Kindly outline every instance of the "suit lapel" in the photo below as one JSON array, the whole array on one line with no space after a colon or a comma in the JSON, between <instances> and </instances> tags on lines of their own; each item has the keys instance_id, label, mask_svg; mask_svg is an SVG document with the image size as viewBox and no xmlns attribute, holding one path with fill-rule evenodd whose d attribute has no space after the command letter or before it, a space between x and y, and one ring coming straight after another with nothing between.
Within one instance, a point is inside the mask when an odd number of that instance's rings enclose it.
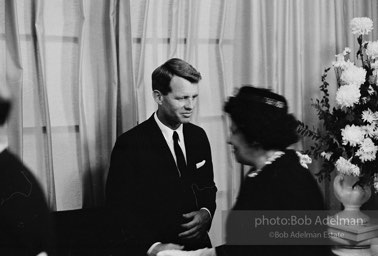
<instances>
[{"instance_id":1,"label":"suit lapel","mask_svg":"<svg viewBox=\"0 0 378 256\"><path fill-rule=\"evenodd\" d=\"M179 173L177 169L176 163L169 148L163 135L160 129L155 120L153 114L148 120L150 131L148 134L150 134L150 136L151 146L157 150L152 151L157 154L156 157L161 164L163 166L169 170L172 170L175 175L178 177Z\"/></svg>"},{"instance_id":2,"label":"suit lapel","mask_svg":"<svg viewBox=\"0 0 378 256\"><path fill-rule=\"evenodd\" d=\"M191 172L193 171L193 166L195 165L193 157L194 156L194 152L193 151L195 147L193 146L194 144L194 139L192 134L191 134L189 126L186 124L183 125L183 130L185 145L186 154L187 164L188 171Z\"/></svg>"}]
</instances>

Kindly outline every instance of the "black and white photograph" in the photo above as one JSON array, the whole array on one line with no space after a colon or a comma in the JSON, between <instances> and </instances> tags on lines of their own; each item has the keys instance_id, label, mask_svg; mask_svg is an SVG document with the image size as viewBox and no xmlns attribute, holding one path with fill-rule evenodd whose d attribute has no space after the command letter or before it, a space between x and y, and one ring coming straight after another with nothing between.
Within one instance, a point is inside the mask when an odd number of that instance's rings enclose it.
<instances>
[{"instance_id":1,"label":"black and white photograph","mask_svg":"<svg viewBox=\"0 0 378 256\"><path fill-rule=\"evenodd\" d=\"M11 256L308 256L378 256L378 0L0 0L0 255Z\"/></svg>"}]
</instances>

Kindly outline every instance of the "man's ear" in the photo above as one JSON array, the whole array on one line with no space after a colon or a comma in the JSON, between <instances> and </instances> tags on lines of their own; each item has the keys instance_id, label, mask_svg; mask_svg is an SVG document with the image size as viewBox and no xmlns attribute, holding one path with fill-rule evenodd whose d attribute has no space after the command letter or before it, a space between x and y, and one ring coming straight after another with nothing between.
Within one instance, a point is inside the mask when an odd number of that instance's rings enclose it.
<instances>
[{"instance_id":1,"label":"man's ear","mask_svg":"<svg viewBox=\"0 0 378 256\"><path fill-rule=\"evenodd\" d=\"M161 105L163 100L163 94L158 90L154 90L153 93L153 97L155 101L158 105Z\"/></svg>"}]
</instances>

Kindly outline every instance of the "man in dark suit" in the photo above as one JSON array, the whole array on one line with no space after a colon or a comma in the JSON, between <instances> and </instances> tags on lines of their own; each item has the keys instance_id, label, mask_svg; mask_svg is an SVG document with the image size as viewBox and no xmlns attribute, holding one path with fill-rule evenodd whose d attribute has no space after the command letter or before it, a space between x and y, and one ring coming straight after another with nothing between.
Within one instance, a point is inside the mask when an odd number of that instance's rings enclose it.
<instances>
[{"instance_id":1,"label":"man in dark suit","mask_svg":"<svg viewBox=\"0 0 378 256\"><path fill-rule=\"evenodd\" d=\"M200 73L188 63L177 58L169 60L154 71L152 75L152 86L154 99L158 106L158 110L147 120L120 136L117 140L112 153L106 189L107 204L111 209L115 226L121 228L113 233L120 233L113 246L129 255L156 255L159 251L169 249L196 249L211 246L208 231L216 208L215 197L217 190L213 180L213 168L209 142L204 129L190 123L198 95L198 84L201 79Z\"/></svg>"}]
</instances>

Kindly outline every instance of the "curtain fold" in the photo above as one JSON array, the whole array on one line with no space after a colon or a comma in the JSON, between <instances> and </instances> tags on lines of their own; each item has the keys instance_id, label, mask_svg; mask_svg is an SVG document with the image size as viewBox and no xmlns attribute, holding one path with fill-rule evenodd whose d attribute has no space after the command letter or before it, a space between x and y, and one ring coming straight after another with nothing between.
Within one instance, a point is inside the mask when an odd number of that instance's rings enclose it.
<instances>
[{"instance_id":1,"label":"curtain fold","mask_svg":"<svg viewBox=\"0 0 378 256\"><path fill-rule=\"evenodd\" d=\"M23 73L22 61L17 17L17 6L15 2L11 0L5 0L4 7L5 21L4 19L5 31L5 45L6 49L5 56L5 75L7 86L11 92L13 101L11 117L8 122L8 129L14 133L8 135L9 148L22 157L23 148L22 141L22 129L23 125L22 114L22 95Z\"/></svg>"},{"instance_id":2,"label":"curtain fold","mask_svg":"<svg viewBox=\"0 0 378 256\"><path fill-rule=\"evenodd\" d=\"M132 68L130 28L129 16L130 8L128 1L111 0L113 1L83 1L85 10L84 31L82 41L83 52L80 73L82 77L81 102L80 107L81 119L80 128L82 129L80 141L83 154L88 159L82 163L83 201L83 207L101 206L104 201L104 191L110 155L116 136L136 125L136 113L137 109L135 102L134 79ZM98 40L98 35L102 36L102 40Z\"/></svg>"},{"instance_id":3,"label":"curtain fold","mask_svg":"<svg viewBox=\"0 0 378 256\"><path fill-rule=\"evenodd\" d=\"M198 42L199 36L198 32L199 20L199 4L197 0L188 0L188 7L189 11L187 17L187 29L186 27L187 34L185 38L186 42L186 45L184 55L181 57L193 65L198 66Z\"/></svg>"},{"instance_id":4,"label":"curtain fold","mask_svg":"<svg viewBox=\"0 0 378 256\"><path fill-rule=\"evenodd\" d=\"M95 149L91 139L93 135L92 123L88 119L87 115L91 115L90 111L87 110L88 107L86 103L87 92L86 90L83 76L86 71L83 66L85 62L86 50L88 37L88 33L89 26L87 22L88 13L90 9L86 0L81 0L78 6L79 8L78 37L79 50L78 54L79 58L78 73L78 97L79 141L79 170L82 183L82 193L83 207L89 207L95 205L100 198L95 198L95 194L93 186L94 181L91 169L92 171L97 161L90 158L90 156L94 154Z\"/></svg>"},{"instance_id":5,"label":"curtain fold","mask_svg":"<svg viewBox=\"0 0 378 256\"><path fill-rule=\"evenodd\" d=\"M46 187L47 201L51 210L57 210L56 201L54 172L54 170L52 147L52 134L47 87L46 80L46 55L45 51L46 47L45 42L44 18L45 2L44 0L37 0L35 3L35 25L36 63L38 86L37 90L39 94L40 106L42 121L43 136L45 160L46 164Z\"/></svg>"},{"instance_id":6,"label":"curtain fold","mask_svg":"<svg viewBox=\"0 0 378 256\"><path fill-rule=\"evenodd\" d=\"M183 1L176 0L176 4L171 4L170 13L170 14L172 21L169 25L170 25L171 35L170 33L169 54L169 58L172 58L177 55L179 45L178 45L180 40L179 35L179 31L182 25L181 18L183 9L182 6Z\"/></svg>"},{"instance_id":7,"label":"curtain fold","mask_svg":"<svg viewBox=\"0 0 378 256\"><path fill-rule=\"evenodd\" d=\"M219 85L220 98L225 101L229 95L228 85L225 73L227 65L225 60L223 44L225 39L225 32L226 28L228 2L224 1L221 7L220 12L221 17L220 18L219 39L219 43L217 47L217 53L219 60ZM240 177L237 175L241 175L241 173L236 172L228 180L227 188L229 188L229 192L225 194L225 204L231 207L235 201L237 194L237 188L240 184L239 185ZM228 138L229 134L230 120L225 117L227 116L223 115L221 117L221 122L223 125L223 129L224 133L223 138ZM226 170L233 170L236 166L236 162L232 158L232 154L227 154L226 163Z\"/></svg>"},{"instance_id":8,"label":"curtain fold","mask_svg":"<svg viewBox=\"0 0 378 256\"><path fill-rule=\"evenodd\" d=\"M149 16L150 2L151 1L147 0L144 5L144 11L141 18L142 22L142 28L140 37L136 38L136 40L140 40L140 50L138 54L135 58L138 60L136 64L135 74L136 78L136 86L137 90L136 91L138 115L137 122L139 123L143 120L145 120L147 116L146 111L147 106L142 102L145 102L145 91L144 80L146 71L145 63L145 59L147 30L149 25L147 17Z\"/></svg>"},{"instance_id":9,"label":"curtain fold","mask_svg":"<svg viewBox=\"0 0 378 256\"><path fill-rule=\"evenodd\" d=\"M135 76L133 62L133 52L131 32L130 1L118 1L118 6L116 10L117 14L116 37L116 44L118 51L114 53L117 60L117 69L118 81L117 92L118 96L117 101L117 120L116 118L117 132L113 135L119 135L128 130L137 124L138 110L136 92ZM112 147L115 141L116 136L113 136L112 141Z\"/></svg>"}]
</instances>

